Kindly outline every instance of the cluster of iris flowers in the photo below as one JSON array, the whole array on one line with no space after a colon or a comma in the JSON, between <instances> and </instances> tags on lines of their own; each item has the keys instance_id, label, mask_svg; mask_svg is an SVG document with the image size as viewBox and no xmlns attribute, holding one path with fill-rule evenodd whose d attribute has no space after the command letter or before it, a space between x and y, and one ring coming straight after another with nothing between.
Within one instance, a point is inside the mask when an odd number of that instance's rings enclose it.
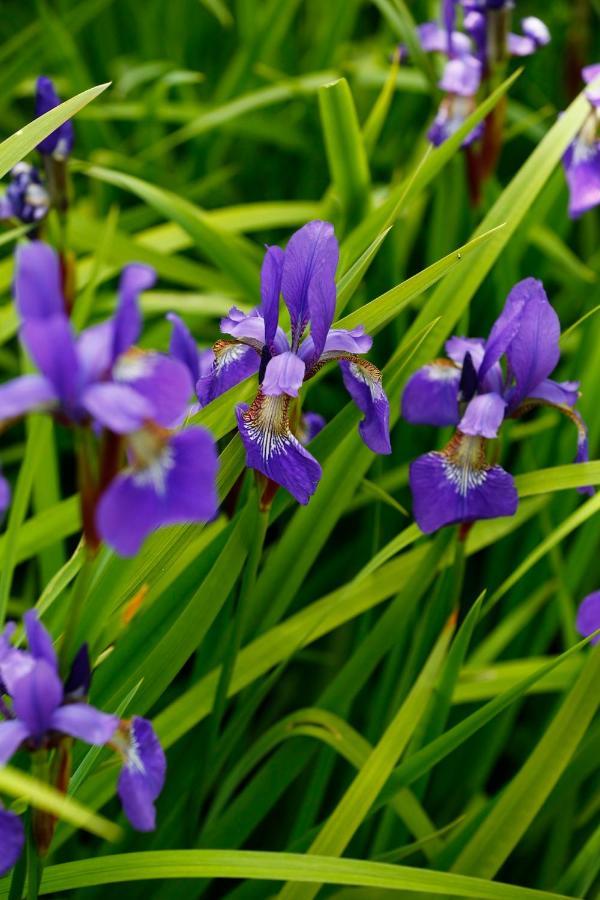
<instances>
[{"instance_id":1,"label":"cluster of iris flowers","mask_svg":"<svg viewBox=\"0 0 600 900\"><path fill-rule=\"evenodd\" d=\"M438 86L445 94L429 133L429 138L436 147L454 134L475 108L477 96L483 82L488 80L499 66L503 65L512 56L523 57L531 55L550 41L549 30L539 18L528 16L521 21L521 34L512 33L509 26L513 3L490 0L443 0L440 20L423 23L417 28L417 35L423 51L440 54L446 59ZM467 146L482 136L484 126L480 125L464 139L463 146ZM457 14L462 13L462 28L457 28Z\"/></svg>"},{"instance_id":2,"label":"cluster of iris flowers","mask_svg":"<svg viewBox=\"0 0 600 900\"><path fill-rule=\"evenodd\" d=\"M62 679L59 672L59 661L51 638L33 610L23 615L28 650L19 649L11 643L16 625L10 624L0 636L0 713L4 719L0 724L0 765L4 765L19 751L32 753L52 752L58 761L58 786L67 789L70 772L70 744L74 738L95 746L106 746L117 754L121 762L118 791L124 812L135 829L142 831L154 830L155 824L155 802L163 787L166 769L165 756L150 722L140 717L126 721L96 709L86 701L92 679L87 645L83 645L75 656L66 678ZM7 872L19 858L24 844L24 830L21 818L0 806L0 874ZM54 820L50 815L37 811L32 824L38 851L42 854L47 851L54 829Z\"/></svg>"},{"instance_id":3,"label":"cluster of iris flowers","mask_svg":"<svg viewBox=\"0 0 600 900\"><path fill-rule=\"evenodd\" d=\"M304 505L318 487L322 468L306 446L325 424L320 415L301 410L302 387L329 361L339 362L345 387L362 414L359 436L374 453L390 454L389 406L380 371L364 357L373 344L363 328L334 329L338 241L331 223L313 220L292 235L285 248L267 247L261 269L261 303L248 314L234 307L221 322L222 339L202 352L182 319L171 313L172 335L168 354L136 347L143 326L138 295L155 284L155 274L147 265L130 264L121 272L115 315L76 334L70 318L73 301L67 289L64 257L39 238L38 230L52 204L59 210L64 198L56 195L56 176L73 148L73 125L68 121L39 145L46 176L25 162L16 166L0 209L0 217L31 225L30 239L17 248L13 294L20 322L19 339L37 370L0 385L0 423L10 424L32 411L45 412L73 432L77 458L85 546L92 557L102 541L124 556L134 555L148 535L164 525L210 521L218 512L216 441L206 429L185 424L192 409L205 406L247 378L256 378L256 396L250 405L240 404L235 411L248 467L256 471L265 507L279 485ZM576 406L579 384L550 379L559 361L560 324L540 282L529 277L514 286L487 339L454 337L446 343L447 356L417 370L404 387L401 412L408 423L454 427L454 434L443 450L430 452L411 462L410 479L415 520L425 534L458 522L464 529L477 520L514 515L519 501L512 476L498 464L493 444L505 419L519 417L542 405L558 409L577 426L577 462L587 460L587 434ZM0 641L0 766L16 753L46 751L64 759L57 787L67 790L71 740L112 748L123 760L118 789L125 813L137 830L152 830L166 767L164 754L149 721L138 717L126 722L87 704L92 669L85 644L62 677L53 641L33 611L24 615L28 651L14 644L15 625L8 625ZM494 0L443 0L441 22L419 26L421 47L447 55L440 87L447 93L429 135L434 144L441 143L460 126L472 109L483 78L511 55L528 56L550 39L540 19L523 19L519 36L506 28L511 4ZM573 216L600 203L600 144L597 139L599 97L589 89L590 116L564 157ZM0 873L10 870L22 851L24 836L21 818L0 806L0 840L4 849ZM600 622L600 593L584 599L576 623L581 634L592 635ZM36 113L41 115L59 102L50 79L38 79ZM53 819L36 812L37 848L43 853L52 838ZM0 475L0 513L10 505L9 485ZM280 298L289 313L290 334L280 326ZM600 72L594 65L582 73L589 84ZM483 135L480 128L465 139L466 146ZM458 6L462 12L462 31L456 28Z\"/></svg>"}]
</instances>

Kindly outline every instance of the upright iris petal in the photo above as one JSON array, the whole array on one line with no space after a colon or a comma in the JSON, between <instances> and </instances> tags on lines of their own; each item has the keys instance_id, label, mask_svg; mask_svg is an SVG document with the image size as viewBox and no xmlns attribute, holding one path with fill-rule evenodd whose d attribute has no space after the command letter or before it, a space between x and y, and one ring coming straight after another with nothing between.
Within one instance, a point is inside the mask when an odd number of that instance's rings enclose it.
<instances>
[{"instance_id":1,"label":"upright iris petal","mask_svg":"<svg viewBox=\"0 0 600 900\"><path fill-rule=\"evenodd\" d=\"M263 343L271 351L277 330L279 315L279 300L283 275L284 251L276 246L267 247L261 270L261 309L264 322L264 332Z\"/></svg>"},{"instance_id":2,"label":"upright iris petal","mask_svg":"<svg viewBox=\"0 0 600 900\"><path fill-rule=\"evenodd\" d=\"M338 246L333 227L330 223L316 220L307 224L292 235L285 251L281 288L284 300L289 310L292 328L292 349L297 350L309 320L311 321L311 333L315 347L315 355L319 356L324 346L327 334L334 316L336 295L335 276L338 259Z\"/></svg>"},{"instance_id":3,"label":"upright iris petal","mask_svg":"<svg viewBox=\"0 0 600 900\"><path fill-rule=\"evenodd\" d=\"M59 160L65 160L72 151L74 143L74 129L71 121L67 120L37 145L38 151L44 155L50 155ZM60 104L60 99L57 94L51 79L46 76L39 76L36 86L35 111L37 117L50 111Z\"/></svg>"}]
</instances>

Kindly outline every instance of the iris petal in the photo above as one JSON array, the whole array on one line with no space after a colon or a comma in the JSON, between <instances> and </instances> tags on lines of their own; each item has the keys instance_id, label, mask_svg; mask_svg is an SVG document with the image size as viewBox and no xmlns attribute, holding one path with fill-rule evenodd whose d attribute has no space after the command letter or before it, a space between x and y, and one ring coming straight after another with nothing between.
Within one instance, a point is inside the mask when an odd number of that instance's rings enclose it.
<instances>
[{"instance_id":1,"label":"iris petal","mask_svg":"<svg viewBox=\"0 0 600 900\"><path fill-rule=\"evenodd\" d=\"M237 416L240 433L246 450L247 464L289 491L299 503L306 504L315 491L321 476L321 466L304 448L291 431L288 416L290 398L286 395L267 397L260 391L250 408L244 404L237 407Z\"/></svg>"}]
</instances>

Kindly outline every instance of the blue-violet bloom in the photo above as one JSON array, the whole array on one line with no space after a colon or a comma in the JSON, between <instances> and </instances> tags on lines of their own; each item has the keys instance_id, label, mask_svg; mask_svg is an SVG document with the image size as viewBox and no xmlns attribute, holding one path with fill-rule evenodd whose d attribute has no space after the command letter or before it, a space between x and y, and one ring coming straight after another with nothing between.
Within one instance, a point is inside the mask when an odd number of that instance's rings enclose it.
<instances>
[{"instance_id":1,"label":"blue-violet bloom","mask_svg":"<svg viewBox=\"0 0 600 900\"><path fill-rule=\"evenodd\" d=\"M50 411L64 424L103 430L125 437L130 466L114 478L104 491L97 509L97 526L101 537L123 555L134 554L147 534L163 525L201 521L213 518L217 508L215 484L217 458L214 440L204 428L191 428L179 433L171 431L183 420L193 388L187 366L176 358L134 347L142 324L138 295L155 283L155 272L147 266L132 263L123 270L119 286L119 300L115 316L76 335L66 313L61 287L60 261L53 248L36 240L18 248L15 284L16 306L21 319L20 337L40 373L21 376L0 386L0 421L13 420L33 410Z\"/></svg>"},{"instance_id":2,"label":"blue-violet bloom","mask_svg":"<svg viewBox=\"0 0 600 900\"><path fill-rule=\"evenodd\" d=\"M47 191L41 180L39 173L35 167L25 162L20 162L11 169L11 181L4 195L0 200L0 220L17 219L25 224L32 224L40 222L47 215L50 204L50 199Z\"/></svg>"},{"instance_id":3,"label":"blue-violet bloom","mask_svg":"<svg viewBox=\"0 0 600 900\"><path fill-rule=\"evenodd\" d=\"M117 789L125 813L136 830L149 831L155 827L154 803L163 788L166 769L165 756L150 722L138 716L127 722L96 709L86 701L91 679L91 671L86 645L82 647L76 656L69 675L63 684L59 675L57 656L51 638L33 610L23 616L29 650L18 650L9 643L15 626L10 626L0 638L0 714L5 721L0 721L0 765L6 764L19 749L32 752L55 749L64 739L74 738L96 746L108 746L120 755L123 762ZM17 816L0 808L0 835L3 839L0 873L7 871L17 860L23 845L23 833Z\"/></svg>"},{"instance_id":4,"label":"blue-violet bloom","mask_svg":"<svg viewBox=\"0 0 600 900\"><path fill-rule=\"evenodd\" d=\"M220 340L213 347L213 364L209 374L200 375L197 386L198 397L202 406L250 375L258 373L259 390L251 406L240 404L237 409L238 427L246 450L247 464L290 492L299 503L306 504L316 488L321 476L321 466L299 441L295 400L304 384L328 361L339 361L346 390L364 415L358 430L365 444L376 453L386 454L391 451L389 433L389 406L378 369L361 356L371 348L372 340L360 326L352 330L331 329L336 301L335 273L338 260L338 243L331 223L313 220L293 234L285 250L275 246L267 248L261 272L261 307L245 314L234 307L221 323L221 331L234 339ZM279 325L279 301L281 293L292 321L290 340Z\"/></svg>"},{"instance_id":5,"label":"blue-violet bloom","mask_svg":"<svg viewBox=\"0 0 600 900\"><path fill-rule=\"evenodd\" d=\"M587 461L587 431L574 407L579 395L577 382L557 382L549 378L559 361L560 324L540 281L528 277L513 287L502 312L492 328L488 339L453 337L446 344L447 359L437 360L415 372L406 385L402 400L402 415L409 423L439 426L456 426L456 432L445 449L420 456L410 466L410 481L415 519L423 532L432 532L445 525L513 515L517 510L518 498L512 476L498 465L489 463L486 456L486 442L496 437L504 418L521 416L537 406L550 406L562 412L578 427L577 462ZM503 356L506 360L506 371L499 364Z\"/></svg>"}]
</instances>

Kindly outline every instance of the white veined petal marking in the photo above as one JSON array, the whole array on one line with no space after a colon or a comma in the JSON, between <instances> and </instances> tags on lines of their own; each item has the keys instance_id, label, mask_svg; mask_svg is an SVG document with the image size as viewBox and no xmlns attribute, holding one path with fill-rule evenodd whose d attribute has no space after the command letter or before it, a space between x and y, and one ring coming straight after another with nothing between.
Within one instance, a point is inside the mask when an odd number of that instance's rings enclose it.
<instances>
[{"instance_id":1,"label":"white veined petal marking","mask_svg":"<svg viewBox=\"0 0 600 900\"><path fill-rule=\"evenodd\" d=\"M437 382L446 381L451 382L456 381L460 374L460 369L452 363L444 361L429 364L424 367L428 380Z\"/></svg>"},{"instance_id":2,"label":"white veined petal marking","mask_svg":"<svg viewBox=\"0 0 600 900\"><path fill-rule=\"evenodd\" d=\"M226 368L243 357L248 349L246 344L230 341L221 340L216 342L213 348L214 355L213 374L216 376L220 375Z\"/></svg>"},{"instance_id":3,"label":"white veined petal marking","mask_svg":"<svg viewBox=\"0 0 600 900\"><path fill-rule=\"evenodd\" d=\"M457 493L464 497L472 490L484 484L487 478L489 468L485 456L485 440L478 436L468 436L458 431L441 454L445 476L448 481L453 484Z\"/></svg>"},{"instance_id":4,"label":"white veined petal marking","mask_svg":"<svg viewBox=\"0 0 600 900\"><path fill-rule=\"evenodd\" d=\"M351 374L359 381L366 385L370 392L373 402L382 396L381 374L377 368L367 360L361 360L360 362L352 361L349 366Z\"/></svg>"},{"instance_id":5,"label":"white veined petal marking","mask_svg":"<svg viewBox=\"0 0 600 900\"><path fill-rule=\"evenodd\" d=\"M290 398L286 395L269 396L259 393L250 407L243 416L247 429L248 438L258 446L262 457L267 460L284 452L290 444L301 446L290 430L287 414Z\"/></svg>"},{"instance_id":6,"label":"white veined petal marking","mask_svg":"<svg viewBox=\"0 0 600 900\"><path fill-rule=\"evenodd\" d=\"M134 484L139 487L146 487L151 486L157 495L165 497L168 474L175 465L175 460L173 451L171 447L165 446L154 459L153 459L146 465L133 471L132 477Z\"/></svg>"},{"instance_id":7,"label":"white veined petal marking","mask_svg":"<svg viewBox=\"0 0 600 900\"><path fill-rule=\"evenodd\" d=\"M135 736L134 730L132 726L130 733L130 740L126 755L127 760L126 764L128 768L143 775L147 773L141 757L139 745Z\"/></svg>"}]
</instances>

